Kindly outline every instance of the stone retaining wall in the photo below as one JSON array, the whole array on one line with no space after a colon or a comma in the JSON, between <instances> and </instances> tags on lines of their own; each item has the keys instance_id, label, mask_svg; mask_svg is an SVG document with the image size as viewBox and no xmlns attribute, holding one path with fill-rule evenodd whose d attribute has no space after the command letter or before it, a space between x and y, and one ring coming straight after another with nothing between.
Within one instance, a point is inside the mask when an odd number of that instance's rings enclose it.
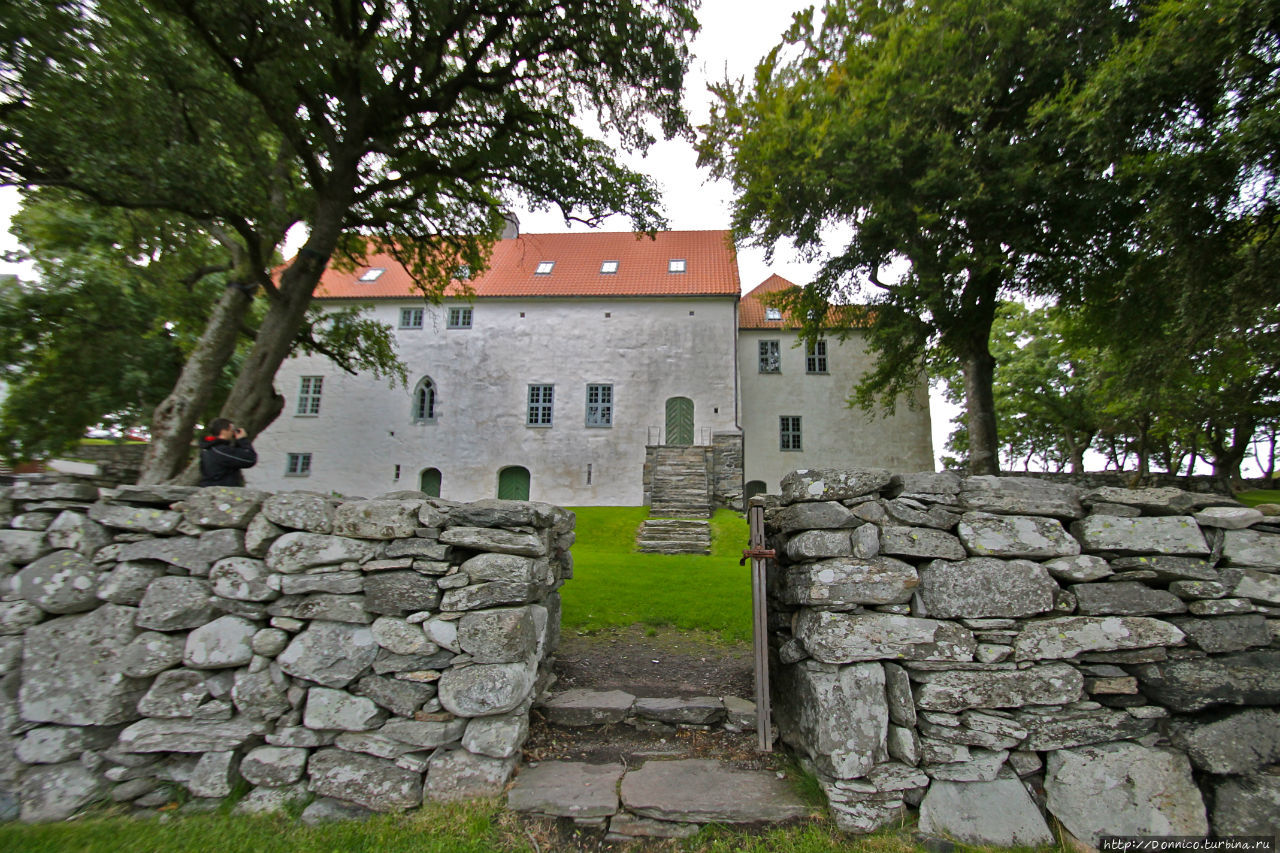
<instances>
[{"instance_id":1,"label":"stone retaining wall","mask_svg":"<svg viewBox=\"0 0 1280 853\"><path fill-rule=\"evenodd\" d=\"M1166 489L1084 489L1026 478L810 469L789 474L766 513L767 532L778 555L769 577L773 702L780 735L817 773L842 828L867 832L898 820L908 806L919 806L921 830L973 843L1017 845L1050 843L1046 814L1091 846L1103 835L1273 835L1280 831L1280 589L1280 521L1221 497Z\"/></svg>"},{"instance_id":2,"label":"stone retaining wall","mask_svg":"<svg viewBox=\"0 0 1280 853\"><path fill-rule=\"evenodd\" d=\"M0 817L54 821L101 799L152 807L173 799L172 786L184 786L197 803L227 796L241 779L253 786L238 808L265 811L314 796L304 818L407 809L426 799L452 799L500 792L512 773L528 728L528 710L549 679L549 658L558 643L560 584L572 574L573 513L546 504L489 500L464 505L409 492L346 501L306 492L271 494L245 489L125 486L107 491L77 484L18 484L0 497Z\"/></svg>"}]
</instances>

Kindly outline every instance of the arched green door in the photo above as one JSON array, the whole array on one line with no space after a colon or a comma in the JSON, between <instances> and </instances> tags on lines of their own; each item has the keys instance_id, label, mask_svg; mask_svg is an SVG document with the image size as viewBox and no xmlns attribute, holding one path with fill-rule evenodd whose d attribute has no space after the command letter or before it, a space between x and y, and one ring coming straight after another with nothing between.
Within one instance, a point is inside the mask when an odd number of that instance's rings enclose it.
<instances>
[{"instance_id":1,"label":"arched green door","mask_svg":"<svg viewBox=\"0 0 1280 853\"><path fill-rule=\"evenodd\" d=\"M749 501L754 497L766 493L767 489L767 485L764 481L754 480L746 483L744 489L744 503Z\"/></svg>"},{"instance_id":2,"label":"arched green door","mask_svg":"<svg viewBox=\"0 0 1280 853\"><path fill-rule=\"evenodd\" d=\"M666 400L666 445L689 446L694 443L694 403L689 397L673 397Z\"/></svg>"},{"instance_id":3,"label":"arched green door","mask_svg":"<svg viewBox=\"0 0 1280 853\"><path fill-rule=\"evenodd\" d=\"M440 470L436 468L427 468L422 471L420 475L420 490L430 496L435 497L440 497L441 493L441 480L442 478Z\"/></svg>"},{"instance_id":4,"label":"arched green door","mask_svg":"<svg viewBox=\"0 0 1280 853\"><path fill-rule=\"evenodd\" d=\"M502 469L499 473L498 490L498 498L513 500L529 500L530 490L530 473L526 468L519 466L513 466Z\"/></svg>"}]
</instances>

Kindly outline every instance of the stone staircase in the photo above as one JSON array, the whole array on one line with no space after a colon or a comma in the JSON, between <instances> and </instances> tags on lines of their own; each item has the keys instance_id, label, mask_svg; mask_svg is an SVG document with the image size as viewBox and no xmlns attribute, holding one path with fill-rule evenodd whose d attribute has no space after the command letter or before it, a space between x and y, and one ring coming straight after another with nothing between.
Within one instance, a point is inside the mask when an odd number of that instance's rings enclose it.
<instances>
[{"instance_id":1,"label":"stone staircase","mask_svg":"<svg viewBox=\"0 0 1280 853\"><path fill-rule=\"evenodd\" d=\"M604 842L617 842L645 838L685 838L707 823L757 824L792 820L808 815L809 810L780 770L780 755L754 752L755 707L752 702L735 697L640 698L621 690L573 689L547 695L536 709L540 714L525 748L527 759L508 795L508 806L515 811L541 816L571 819L576 826L605 831Z\"/></svg>"},{"instance_id":2,"label":"stone staircase","mask_svg":"<svg viewBox=\"0 0 1280 853\"><path fill-rule=\"evenodd\" d=\"M709 521L694 519L647 519L641 523L637 536L637 550L647 553L672 554L689 554L710 555L711 539Z\"/></svg>"},{"instance_id":3,"label":"stone staircase","mask_svg":"<svg viewBox=\"0 0 1280 853\"><path fill-rule=\"evenodd\" d=\"M655 449L651 486L651 515L666 518L710 518L713 509L712 490L708 473L710 448L698 446L664 446Z\"/></svg>"}]
</instances>

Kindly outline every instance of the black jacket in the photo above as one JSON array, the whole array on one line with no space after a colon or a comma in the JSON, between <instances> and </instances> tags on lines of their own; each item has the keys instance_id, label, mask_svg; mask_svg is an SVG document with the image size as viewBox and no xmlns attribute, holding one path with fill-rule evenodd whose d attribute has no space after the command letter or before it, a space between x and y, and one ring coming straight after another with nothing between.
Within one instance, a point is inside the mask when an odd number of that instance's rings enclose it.
<instances>
[{"instance_id":1,"label":"black jacket","mask_svg":"<svg viewBox=\"0 0 1280 853\"><path fill-rule=\"evenodd\" d=\"M235 439L227 440L209 436L203 438L200 457L201 486L243 486L245 481L241 469L253 467L257 461L257 454L247 439Z\"/></svg>"}]
</instances>

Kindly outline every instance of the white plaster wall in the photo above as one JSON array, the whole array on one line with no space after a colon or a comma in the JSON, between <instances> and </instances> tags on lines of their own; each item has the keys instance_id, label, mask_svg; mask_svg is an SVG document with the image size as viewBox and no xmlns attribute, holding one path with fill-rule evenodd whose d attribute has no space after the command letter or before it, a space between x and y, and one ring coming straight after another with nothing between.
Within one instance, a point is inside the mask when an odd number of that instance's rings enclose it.
<instances>
[{"instance_id":1,"label":"white plaster wall","mask_svg":"<svg viewBox=\"0 0 1280 853\"><path fill-rule=\"evenodd\" d=\"M742 330L739 341L745 481L765 481L768 493L777 493L781 477L794 469L810 467L878 467L896 471L930 471L934 469L926 384L921 382L915 394L916 409L899 399L896 414L887 418L845 406L856 383L871 369L875 358L867 351L862 334L855 333L843 342L828 338L828 374L806 374L805 350L797 333L780 330ZM798 415L802 417L802 451L780 450L779 417ZM759 340L780 340L781 372L772 375L759 373Z\"/></svg>"},{"instance_id":2,"label":"white plaster wall","mask_svg":"<svg viewBox=\"0 0 1280 853\"><path fill-rule=\"evenodd\" d=\"M396 330L398 351L410 370L410 388L394 387L368 376L350 377L319 356L286 360L276 378L276 386L287 399L285 411L255 442L260 462L245 475L250 486L275 490L304 489L370 497L394 489L417 489L420 470L433 466L442 470L442 497L467 501L496 496L499 469L520 464L531 471L530 498L565 505L640 505L643 501L642 469L651 427L664 428L666 398L683 395L694 400L696 440L715 431L736 429L734 389L736 298L699 298L567 299L477 299L470 330L445 329L445 308L428 308L423 330ZM611 383L614 387L613 428L585 427L586 384ZM554 423L550 429L525 427L528 389L530 383L555 384ZM438 388L435 424L412 423L411 390L424 374L433 378ZM321 413L313 418L294 415L300 376L324 376ZM422 303L409 299L380 301L372 306L373 317L396 327L400 309ZM286 453L312 452L312 471L309 477L285 477ZM399 482L393 477L396 464L402 466Z\"/></svg>"}]
</instances>

